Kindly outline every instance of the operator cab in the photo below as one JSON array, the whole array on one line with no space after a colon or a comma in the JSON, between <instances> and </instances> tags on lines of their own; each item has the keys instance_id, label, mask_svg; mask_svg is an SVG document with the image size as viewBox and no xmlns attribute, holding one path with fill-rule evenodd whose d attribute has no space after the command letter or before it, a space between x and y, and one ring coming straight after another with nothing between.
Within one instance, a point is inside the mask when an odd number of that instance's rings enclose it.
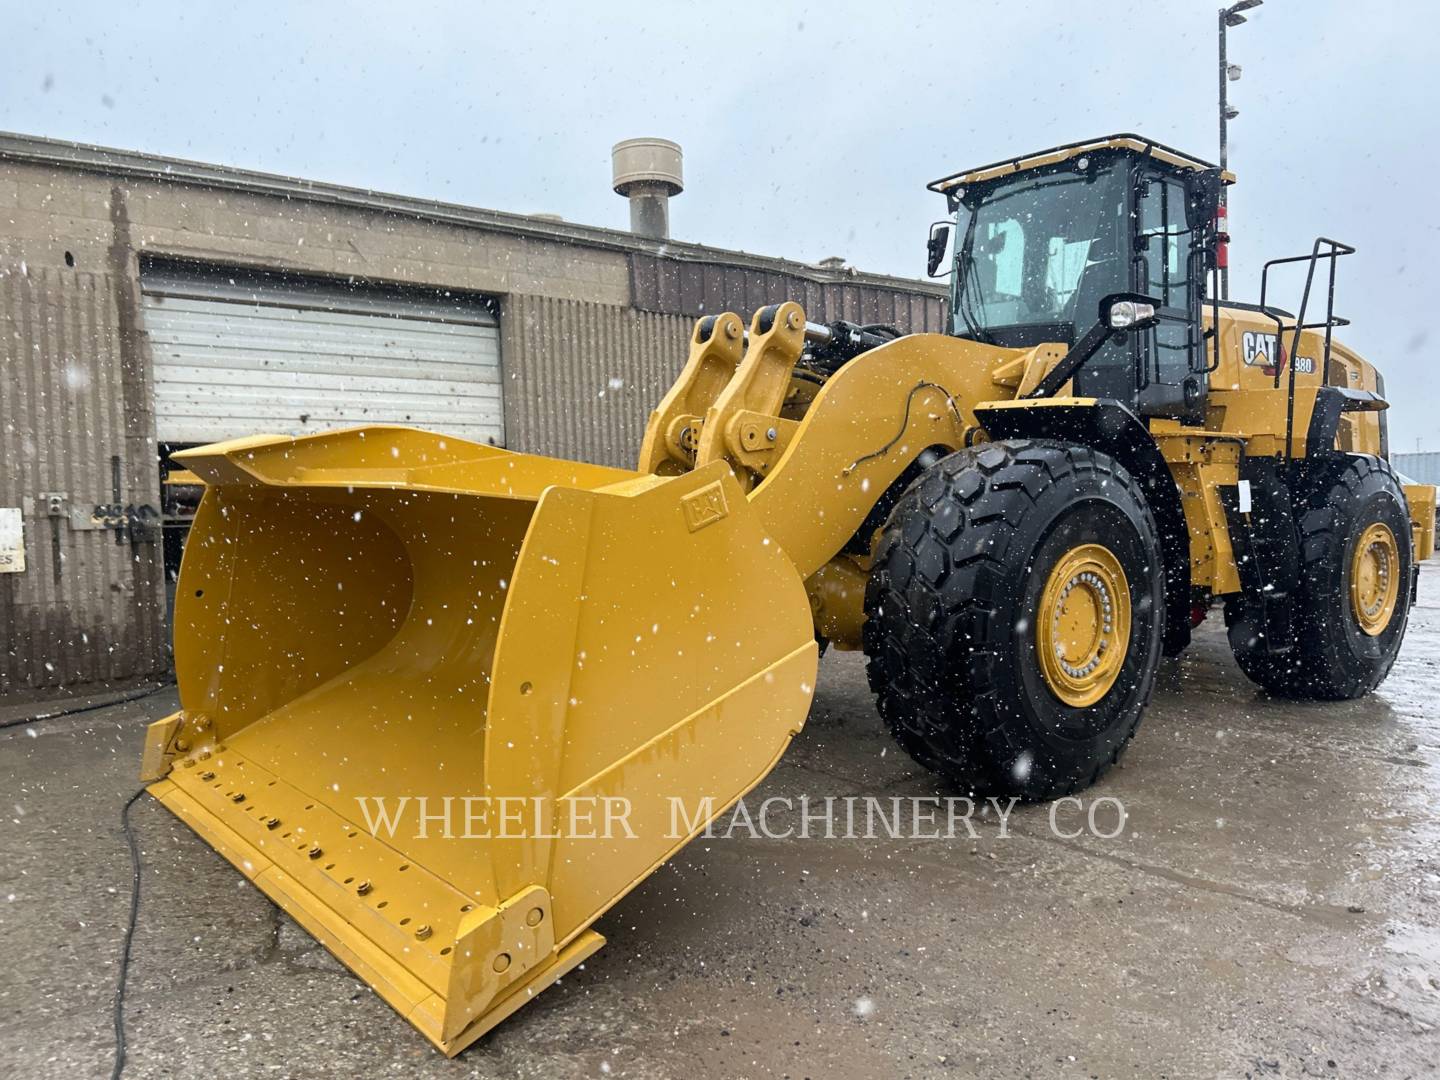
<instances>
[{"instance_id":1,"label":"operator cab","mask_svg":"<svg viewBox=\"0 0 1440 1080\"><path fill-rule=\"evenodd\" d=\"M1115 135L988 165L936 181L928 187L945 195L954 213L957 242L951 264L951 334L1006 347L1029 347L1054 341L1073 347L1095 322L1102 299L1123 292L1157 299L1157 322L1140 332L1112 335L1073 377L1076 395L1120 400L1141 415L1202 421L1210 366L1201 320L1207 273L1214 261L1216 204L1222 175L1212 165L1136 135ZM941 265L948 237L948 223L937 223L931 234L931 274Z\"/></svg>"}]
</instances>

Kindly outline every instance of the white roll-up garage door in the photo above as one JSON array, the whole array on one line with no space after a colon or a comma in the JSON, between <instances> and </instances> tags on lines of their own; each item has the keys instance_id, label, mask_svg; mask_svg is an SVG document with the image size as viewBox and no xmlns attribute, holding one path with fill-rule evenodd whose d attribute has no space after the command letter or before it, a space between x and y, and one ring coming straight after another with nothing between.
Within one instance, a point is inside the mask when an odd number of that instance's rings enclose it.
<instances>
[{"instance_id":1,"label":"white roll-up garage door","mask_svg":"<svg viewBox=\"0 0 1440 1080\"><path fill-rule=\"evenodd\" d=\"M147 260L141 271L144 324L152 351L158 439L163 443L199 443L262 433L296 434L366 423L408 424L482 442L504 445L497 318L489 301L471 295L339 283Z\"/></svg>"}]
</instances>

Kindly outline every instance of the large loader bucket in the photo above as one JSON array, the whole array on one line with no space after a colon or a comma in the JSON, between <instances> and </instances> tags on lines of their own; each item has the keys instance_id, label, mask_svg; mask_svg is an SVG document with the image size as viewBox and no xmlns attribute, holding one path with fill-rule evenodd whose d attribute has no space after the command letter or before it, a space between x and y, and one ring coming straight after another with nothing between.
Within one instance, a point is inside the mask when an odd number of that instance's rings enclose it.
<instances>
[{"instance_id":1,"label":"large loader bucket","mask_svg":"<svg viewBox=\"0 0 1440 1080\"><path fill-rule=\"evenodd\" d=\"M183 711L151 726L143 767L152 792L448 1054L456 1053L601 946L591 922L766 774L805 720L818 659L804 586L784 552L769 539L723 463L668 479L508 452L401 428L374 427L294 439L267 437L220 444L177 455L209 485L187 544L176 600L174 653Z\"/></svg>"}]
</instances>

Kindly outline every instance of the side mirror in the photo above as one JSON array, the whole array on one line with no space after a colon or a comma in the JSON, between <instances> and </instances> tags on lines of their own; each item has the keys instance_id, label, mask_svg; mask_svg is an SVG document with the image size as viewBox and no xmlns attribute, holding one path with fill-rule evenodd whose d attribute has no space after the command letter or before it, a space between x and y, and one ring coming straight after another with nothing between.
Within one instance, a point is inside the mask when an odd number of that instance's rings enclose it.
<instances>
[{"instance_id":1,"label":"side mirror","mask_svg":"<svg viewBox=\"0 0 1440 1080\"><path fill-rule=\"evenodd\" d=\"M948 222L935 222L931 227L927 245L927 276L933 278L940 276L936 272L943 261L948 248L951 228Z\"/></svg>"},{"instance_id":2,"label":"side mirror","mask_svg":"<svg viewBox=\"0 0 1440 1080\"><path fill-rule=\"evenodd\" d=\"M1113 331L1130 331L1142 329L1155 325L1159 320L1159 310L1161 303L1158 299L1135 293L1116 293L1106 297L1100 302L1099 318L1101 323Z\"/></svg>"}]
</instances>

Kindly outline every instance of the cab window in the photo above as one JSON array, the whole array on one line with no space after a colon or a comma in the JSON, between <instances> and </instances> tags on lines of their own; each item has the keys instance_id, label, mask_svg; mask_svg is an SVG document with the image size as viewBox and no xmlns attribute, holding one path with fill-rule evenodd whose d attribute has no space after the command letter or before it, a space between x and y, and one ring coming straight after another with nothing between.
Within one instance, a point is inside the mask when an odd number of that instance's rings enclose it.
<instances>
[{"instance_id":1,"label":"cab window","mask_svg":"<svg viewBox=\"0 0 1440 1080\"><path fill-rule=\"evenodd\" d=\"M1140 258L1142 269L1141 291L1161 299L1164 307L1190 311L1189 258L1193 235L1187 224L1184 187L1175 180L1166 178L1149 180L1140 201Z\"/></svg>"}]
</instances>

